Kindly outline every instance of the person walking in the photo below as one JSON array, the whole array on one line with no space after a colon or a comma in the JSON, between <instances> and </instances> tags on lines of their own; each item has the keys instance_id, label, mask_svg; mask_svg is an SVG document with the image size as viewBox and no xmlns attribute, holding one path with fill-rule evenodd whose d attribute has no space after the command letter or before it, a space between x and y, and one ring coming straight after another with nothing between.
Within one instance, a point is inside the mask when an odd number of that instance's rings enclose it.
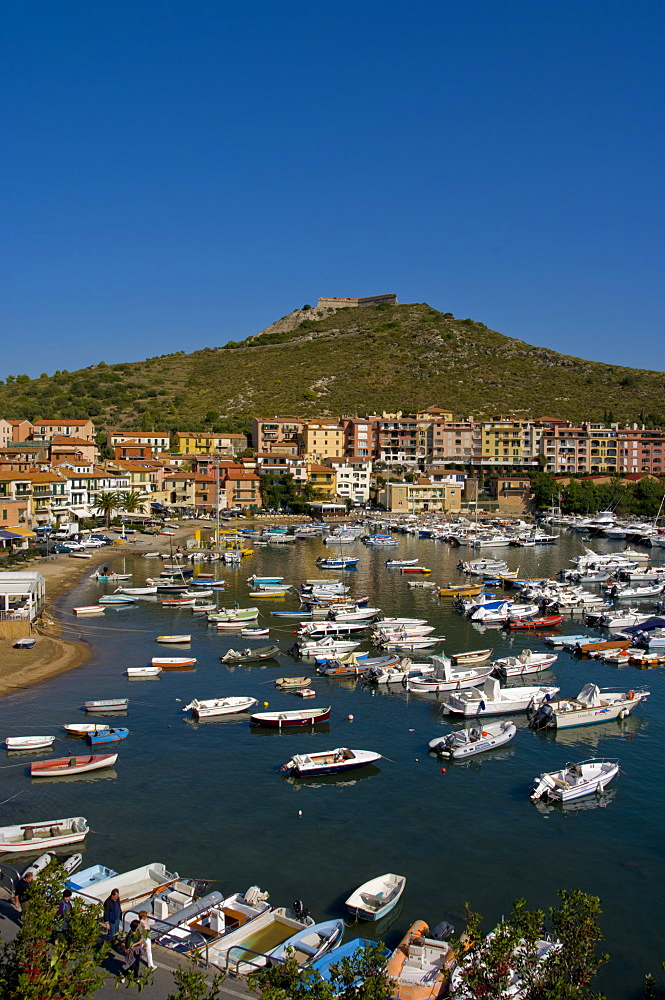
<instances>
[{"instance_id":1,"label":"person walking","mask_svg":"<svg viewBox=\"0 0 665 1000\"><path fill-rule=\"evenodd\" d=\"M20 878L17 883L13 900L14 905L21 915L18 920L19 926L23 926L24 919L28 912L31 900L32 884L34 876L32 872L29 872Z\"/></svg>"},{"instance_id":2,"label":"person walking","mask_svg":"<svg viewBox=\"0 0 665 1000\"><path fill-rule=\"evenodd\" d=\"M106 933L105 937L113 942L117 940L119 933L120 924L122 919L122 911L120 901L120 894L118 889L113 889L103 904L103 918L106 929Z\"/></svg>"},{"instance_id":3,"label":"person walking","mask_svg":"<svg viewBox=\"0 0 665 1000\"><path fill-rule=\"evenodd\" d=\"M143 937L141 925L139 920L135 919L131 921L130 929L125 938L125 961L122 972L129 973L130 978L137 978L141 960L143 956L145 941ZM126 981L123 975L121 982Z\"/></svg>"},{"instance_id":4,"label":"person walking","mask_svg":"<svg viewBox=\"0 0 665 1000\"><path fill-rule=\"evenodd\" d=\"M154 969L158 967L153 963L152 950L150 934L151 925L149 920L147 911L141 910L139 913L140 928L142 932L144 943L144 956L148 969Z\"/></svg>"}]
</instances>

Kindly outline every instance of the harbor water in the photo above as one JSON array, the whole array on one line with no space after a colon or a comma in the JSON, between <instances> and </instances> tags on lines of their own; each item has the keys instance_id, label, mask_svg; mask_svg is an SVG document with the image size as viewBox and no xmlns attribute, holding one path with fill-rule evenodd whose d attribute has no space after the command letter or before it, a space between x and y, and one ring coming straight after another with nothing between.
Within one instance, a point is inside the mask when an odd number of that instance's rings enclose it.
<instances>
[{"instance_id":1,"label":"harbor water","mask_svg":"<svg viewBox=\"0 0 665 1000\"><path fill-rule=\"evenodd\" d=\"M317 920L345 915L344 900L360 883L387 871L407 876L404 898L385 924L350 926L345 935L382 938L393 947L413 920L450 921L461 932L465 901L484 914L487 931L523 896L534 909L556 905L558 888L579 888L602 898L604 943L613 958L597 982L612 1000L638 994L645 972L656 972L665 956L657 889L664 877L662 760L665 749L665 681L662 669L620 668L560 651L552 670L523 682L557 684L564 696L575 696L587 681L620 692L647 686L652 696L624 721L562 731L531 732L524 716L513 716L519 730L512 744L461 763L443 763L427 751L430 739L462 725L440 712L444 696L407 694L402 686L373 688L358 682L317 677L313 664L287 655L298 620L272 617L270 611L298 609L296 597L249 599L249 574L278 575L293 584L323 575L314 560L332 552L317 539L259 548L238 567L219 569L229 586L213 599L220 605L260 605L259 624L270 626L270 636L250 640L235 632L220 632L186 608L163 608L160 595L77 620L71 610L117 588L87 577L56 606L67 637L84 639L92 649L91 659L81 668L3 698L3 736L56 734L55 755L86 753L87 744L65 736L63 724L104 719L83 714L84 700L129 697L128 714L112 717L131 732L127 740L101 752L119 751L113 771L58 779L30 780L29 763L49 755L5 756L0 773L3 825L82 815L90 822L83 865L100 863L121 871L154 861L231 893L257 883L277 906L301 898ZM479 629L427 589L409 588L408 582L421 579L384 566L387 558L418 558L440 585L464 581L455 566L464 550L414 536L401 536L395 549L345 544L343 554L361 557L357 571L328 573L349 583L351 597L365 595L387 615L416 616L434 625L447 653L492 646L495 656L545 648L542 633L508 633L496 627ZM196 723L183 708L189 701L229 695L252 695L266 711L332 706L330 723L310 731L251 728L246 717ZM529 797L534 777L572 762L600 756L620 759L621 772L608 791L562 808L532 803ZM373 750L385 756L377 765L346 776L301 780L284 776L278 768L294 754L339 747ZM564 532L556 546L481 550L482 555L503 558L523 576L550 577L584 549L578 535ZM153 656L177 655L184 648L158 645L156 635L191 632L195 671L162 673L158 679L128 681L126 667L147 665ZM228 667L219 658L228 650L274 643L281 646L280 659L255 665ZM113 554L108 563L138 586L161 568L161 560ZM310 676L317 696L308 701L274 688L274 678L288 674ZM567 617L559 631L598 633ZM619 551L622 544L593 540L596 550ZM665 550L652 549L653 562L663 562ZM426 650L411 657L426 660Z\"/></svg>"}]
</instances>

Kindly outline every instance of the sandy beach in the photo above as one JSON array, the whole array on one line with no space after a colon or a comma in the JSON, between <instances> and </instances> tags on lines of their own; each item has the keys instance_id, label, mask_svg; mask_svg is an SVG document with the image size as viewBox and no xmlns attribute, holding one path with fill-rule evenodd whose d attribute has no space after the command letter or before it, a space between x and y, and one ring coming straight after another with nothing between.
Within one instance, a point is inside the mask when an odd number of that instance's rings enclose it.
<instances>
[{"instance_id":1,"label":"sandy beach","mask_svg":"<svg viewBox=\"0 0 665 1000\"><path fill-rule=\"evenodd\" d=\"M101 565L108 564L130 551L164 551L183 542L200 524L178 528L174 536L147 536L138 534L124 546L106 546L102 549L91 551L91 559L78 559L62 554L30 564L29 569L40 572L46 580L46 603L42 618L36 623L35 632L39 638L34 648L28 650L14 649L12 639L0 639L0 697L27 686L80 666L87 661L92 652L86 642L64 638L55 605L57 599L74 587L80 580ZM66 625L66 632L74 631L71 625Z\"/></svg>"}]
</instances>

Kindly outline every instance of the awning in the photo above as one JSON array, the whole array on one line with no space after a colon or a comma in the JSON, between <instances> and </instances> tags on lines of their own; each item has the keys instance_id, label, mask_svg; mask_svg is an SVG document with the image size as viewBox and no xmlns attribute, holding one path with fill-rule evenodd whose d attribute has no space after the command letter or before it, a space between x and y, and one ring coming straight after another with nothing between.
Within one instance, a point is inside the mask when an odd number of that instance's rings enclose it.
<instances>
[{"instance_id":1,"label":"awning","mask_svg":"<svg viewBox=\"0 0 665 1000\"><path fill-rule=\"evenodd\" d=\"M19 526L12 526L10 531L19 537L26 538L32 538L36 537L35 532L30 529Z\"/></svg>"},{"instance_id":2,"label":"awning","mask_svg":"<svg viewBox=\"0 0 665 1000\"><path fill-rule=\"evenodd\" d=\"M0 539L9 540L14 540L21 539L23 536L9 531L4 529L0 529Z\"/></svg>"}]
</instances>

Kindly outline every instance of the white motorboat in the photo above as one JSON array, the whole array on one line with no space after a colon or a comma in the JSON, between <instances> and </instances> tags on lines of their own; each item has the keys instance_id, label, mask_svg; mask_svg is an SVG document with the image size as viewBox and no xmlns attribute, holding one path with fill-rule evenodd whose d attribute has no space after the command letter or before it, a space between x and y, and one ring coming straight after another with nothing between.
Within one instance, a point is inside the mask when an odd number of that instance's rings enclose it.
<instances>
[{"instance_id":1,"label":"white motorboat","mask_svg":"<svg viewBox=\"0 0 665 1000\"><path fill-rule=\"evenodd\" d=\"M378 921L396 906L406 886L406 876L389 873L374 878L363 884L348 897L345 904L349 911L359 920Z\"/></svg>"},{"instance_id":2,"label":"white motorboat","mask_svg":"<svg viewBox=\"0 0 665 1000\"><path fill-rule=\"evenodd\" d=\"M164 890L178 881L178 872L168 872L164 864L154 862L137 868L96 881L79 891L74 890L74 896L81 896L86 902L103 902L115 887L119 890L121 904L124 910L130 905L135 905Z\"/></svg>"},{"instance_id":3,"label":"white motorboat","mask_svg":"<svg viewBox=\"0 0 665 1000\"><path fill-rule=\"evenodd\" d=\"M391 665L380 665L379 661L385 658L375 658L366 662L365 671L361 676L364 681L375 684L405 684L409 679L425 677L433 674L435 669L432 663L413 663L410 658L406 657Z\"/></svg>"},{"instance_id":4,"label":"white motorboat","mask_svg":"<svg viewBox=\"0 0 665 1000\"><path fill-rule=\"evenodd\" d=\"M444 712L452 714L460 714L467 717L478 717L516 712L526 712L530 707L537 708L545 701L551 699L559 692L559 688L554 686L501 688L498 679L489 676L484 682L482 688L474 688L458 692L452 692L444 704Z\"/></svg>"},{"instance_id":5,"label":"white motorboat","mask_svg":"<svg viewBox=\"0 0 665 1000\"><path fill-rule=\"evenodd\" d=\"M298 643L298 654L304 658L316 658L317 656L334 658L336 653L346 653L354 651L361 644L357 642L342 640L335 640L329 637L317 642L312 642Z\"/></svg>"},{"instance_id":6,"label":"white motorboat","mask_svg":"<svg viewBox=\"0 0 665 1000\"><path fill-rule=\"evenodd\" d=\"M457 666L453 667L448 657L444 656L432 656L431 661L434 667L434 676L413 677L407 680L406 691L414 693L436 693L448 691L456 691L480 685L489 677L492 671L492 664L482 667Z\"/></svg>"},{"instance_id":7,"label":"white motorboat","mask_svg":"<svg viewBox=\"0 0 665 1000\"><path fill-rule=\"evenodd\" d=\"M24 853L41 851L45 848L51 848L83 841L89 829L87 820L83 817L71 817L40 822L0 827L0 852Z\"/></svg>"},{"instance_id":8,"label":"white motorboat","mask_svg":"<svg viewBox=\"0 0 665 1000\"><path fill-rule=\"evenodd\" d=\"M602 791L619 773L619 761L612 759L590 759L579 763L569 763L561 770L541 774L535 781L535 788L531 795L531 800L547 799L555 801L566 802L591 794Z\"/></svg>"},{"instance_id":9,"label":"white motorboat","mask_svg":"<svg viewBox=\"0 0 665 1000\"><path fill-rule=\"evenodd\" d=\"M14 751L21 751L36 750L50 748L55 740L55 736L30 736L28 737L9 737L5 738L5 745L7 750Z\"/></svg>"},{"instance_id":10,"label":"white motorboat","mask_svg":"<svg viewBox=\"0 0 665 1000\"><path fill-rule=\"evenodd\" d=\"M224 897L221 892L216 891L194 900L179 882L172 887L151 897L142 907L148 910L149 917L159 921L156 939L158 944L187 955L222 937L240 926L248 928L252 920L273 909L267 901L268 893L263 892L256 886L250 887L244 894L239 892Z\"/></svg>"},{"instance_id":11,"label":"white motorboat","mask_svg":"<svg viewBox=\"0 0 665 1000\"><path fill-rule=\"evenodd\" d=\"M73 613L77 615L89 615L104 614L105 608L100 605L92 605L90 606L80 606L72 608Z\"/></svg>"},{"instance_id":12,"label":"white motorboat","mask_svg":"<svg viewBox=\"0 0 665 1000\"><path fill-rule=\"evenodd\" d=\"M382 759L382 755L371 751L342 748L337 748L333 750L303 754L296 754L285 764L281 767L281 771L288 771L300 777L316 776L330 774L338 774L364 767Z\"/></svg>"},{"instance_id":13,"label":"white motorboat","mask_svg":"<svg viewBox=\"0 0 665 1000\"><path fill-rule=\"evenodd\" d=\"M454 759L461 759L500 747L513 739L517 730L515 725L507 719L499 722L487 723L480 727L472 727L454 732L431 740L429 744L430 749L435 751L439 754Z\"/></svg>"},{"instance_id":14,"label":"white motorboat","mask_svg":"<svg viewBox=\"0 0 665 1000\"><path fill-rule=\"evenodd\" d=\"M609 594L616 600L638 600L657 596L663 592L665 586L662 582L658 582L650 585L619 588L615 586L609 589Z\"/></svg>"},{"instance_id":15,"label":"white motorboat","mask_svg":"<svg viewBox=\"0 0 665 1000\"><path fill-rule=\"evenodd\" d=\"M561 699L537 706L531 706L533 713L528 726L536 730L551 727L560 729L606 722L614 719L627 717L637 706L651 694L646 689L632 690L622 693L601 689L595 684L587 683L575 698Z\"/></svg>"},{"instance_id":16,"label":"white motorboat","mask_svg":"<svg viewBox=\"0 0 665 1000\"><path fill-rule=\"evenodd\" d=\"M250 922L236 927L217 939L207 942L206 953L208 961L227 969L235 975L243 975L269 963L268 953L274 950L298 932L314 925L312 918L304 915L302 919L296 919L292 912L282 907L266 911Z\"/></svg>"},{"instance_id":17,"label":"white motorboat","mask_svg":"<svg viewBox=\"0 0 665 1000\"><path fill-rule=\"evenodd\" d=\"M496 660L491 664L494 674L502 680L513 677L520 677L544 671L553 665L558 658L557 654L541 653L535 653L529 649L524 649L519 655L502 657Z\"/></svg>"},{"instance_id":18,"label":"white motorboat","mask_svg":"<svg viewBox=\"0 0 665 1000\"><path fill-rule=\"evenodd\" d=\"M246 711L258 704L257 698L238 696L210 699L204 700L194 699L181 710L185 712L191 710L194 715L200 718L208 718L241 713Z\"/></svg>"},{"instance_id":19,"label":"white motorboat","mask_svg":"<svg viewBox=\"0 0 665 1000\"><path fill-rule=\"evenodd\" d=\"M117 712L126 712L128 708L128 703L129 699L125 698L119 699L107 699L83 702L86 712L102 714Z\"/></svg>"},{"instance_id":20,"label":"white motorboat","mask_svg":"<svg viewBox=\"0 0 665 1000\"><path fill-rule=\"evenodd\" d=\"M118 588L117 592L131 596L145 596L152 595L157 593L157 585L152 586L134 588L122 587Z\"/></svg>"},{"instance_id":21,"label":"white motorboat","mask_svg":"<svg viewBox=\"0 0 665 1000\"><path fill-rule=\"evenodd\" d=\"M445 636L406 636L401 638L397 637L382 640L378 645L385 649L400 650L407 652L413 652L418 650L431 648L445 641Z\"/></svg>"}]
</instances>

